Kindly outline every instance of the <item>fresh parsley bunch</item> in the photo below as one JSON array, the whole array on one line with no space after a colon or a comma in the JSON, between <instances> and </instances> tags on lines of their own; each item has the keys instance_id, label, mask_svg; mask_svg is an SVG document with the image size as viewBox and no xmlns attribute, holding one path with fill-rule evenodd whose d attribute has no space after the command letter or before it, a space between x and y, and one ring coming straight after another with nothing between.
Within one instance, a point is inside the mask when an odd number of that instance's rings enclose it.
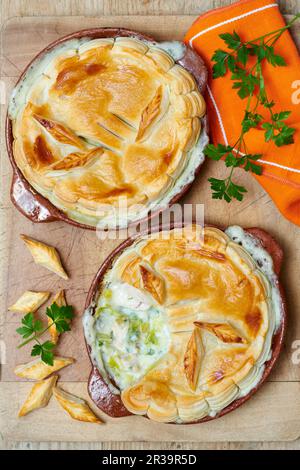
<instances>
[{"instance_id":1,"label":"fresh parsley bunch","mask_svg":"<svg viewBox=\"0 0 300 470\"><path fill-rule=\"evenodd\" d=\"M20 348L33 341L37 343L32 347L31 356L40 356L42 361L51 366L53 365L54 354L53 351L55 344L48 340L44 342L40 342L40 337L50 328L54 325L59 333L62 333L70 330L70 323L73 317L73 307L68 305L66 306L58 306L55 302L51 306L46 309L46 315L53 321L50 321L46 328L40 320L34 318L34 314L31 312L25 315L21 321L23 325L15 330L25 340L17 347Z\"/></svg>"},{"instance_id":2,"label":"fresh parsley bunch","mask_svg":"<svg viewBox=\"0 0 300 470\"><path fill-rule=\"evenodd\" d=\"M275 67L286 65L285 59L275 52L274 46L285 30L289 29L294 22L300 18L298 13L285 27L266 34L251 41L243 42L241 38L236 32L221 34L221 38L227 46L227 50L217 49L212 57L213 63L213 78L217 79L231 72L231 78L233 82L233 87L241 99L248 99L241 125L241 132L239 138L233 145L212 144L206 145L205 156L217 161L223 159L226 166L231 168L229 175L224 179L209 178L213 199L223 199L229 203L233 198L242 201L246 188L233 182L234 169L238 167L258 175L262 174L262 168L257 162L263 154L248 154L244 137L253 127L263 129L266 142L273 141L277 147L294 143L293 137L295 130L285 122L290 115L291 111L282 111L277 113L273 110L275 103L267 94L263 72L263 63L267 62ZM265 120L258 110L260 105L269 111L269 119ZM251 66L248 65L251 58Z\"/></svg>"}]
</instances>

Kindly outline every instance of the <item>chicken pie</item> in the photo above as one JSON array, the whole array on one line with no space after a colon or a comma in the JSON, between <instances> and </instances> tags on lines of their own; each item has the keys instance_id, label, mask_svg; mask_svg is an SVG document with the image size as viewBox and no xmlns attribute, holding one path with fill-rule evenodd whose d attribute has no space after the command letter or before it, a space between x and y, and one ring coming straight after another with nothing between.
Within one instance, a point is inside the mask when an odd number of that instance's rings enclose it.
<instances>
[{"instance_id":1,"label":"chicken pie","mask_svg":"<svg viewBox=\"0 0 300 470\"><path fill-rule=\"evenodd\" d=\"M176 228L172 230L141 237L121 252L103 278L97 295L84 316L84 329L92 360L112 394L119 396L126 409L132 414L145 415L156 421L181 423L194 422L209 417L215 417L231 403L249 394L261 382L267 363L272 355L272 341L275 333L281 328L284 310L272 259L257 238L238 227L230 227L224 232L216 228L187 225L184 230Z\"/></svg>"},{"instance_id":2,"label":"chicken pie","mask_svg":"<svg viewBox=\"0 0 300 470\"><path fill-rule=\"evenodd\" d=\"M208 139L201 120L205 113L205 102L191 73L177 62L185 53L187 49L182 43L156 43L132 37L97 38L84 37L67 41L51 49L31 65L13 92L9 110L13 134L13 154L16 165L33 188L69 218L79 223L102 228L125 227L131 222L145 217L151 209L157 210L166 206L195 177L195 172L204 159L203 151Z\"/></svg>"}]
</instances>

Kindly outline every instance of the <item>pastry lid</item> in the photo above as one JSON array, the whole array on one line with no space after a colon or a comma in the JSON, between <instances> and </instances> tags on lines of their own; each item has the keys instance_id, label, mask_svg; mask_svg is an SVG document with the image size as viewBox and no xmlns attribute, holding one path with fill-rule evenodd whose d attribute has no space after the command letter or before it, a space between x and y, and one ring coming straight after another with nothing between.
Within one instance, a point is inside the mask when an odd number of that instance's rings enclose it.
<instances>
[{"instance_id":1,"label":"pastry lid","mask_svg":"<svg viewBox=\"0 0 300 470\"><path fill-rule=\"evenodd\" d=\"M244 231L253 236L255 241L269 254L273 262L273 268L276 279L276 285L279 295L281 314L280 322L273 335L271 341L271 351L270 356L264 364L263 372L255 385L249 392L233 401L214 416L205 416L204 418L194 421L181 423L184 424L193 424L205 422L222 416L236 409L248 400L261 386L265 382L272 370L279 356L283 343L286 326L287 316L285 299L283 289L277 277L280 273L283 255L282 249L270 234L259 228L249 228ZM91 360L92 368L88 384L88 390L91 398L98 407L110 416L115 417L129 416L131 414L122 402L120 394L115 394L104 379L92 359ZM105 277L121 254L133 244L138 237L148 234L145 233L129 238L116 248L104 262L97 273L91 285L87 298L85 308L87 309L95 304L104 282ZM165 229L163 226L156 229L152 229L151 234ZM88 353L91 357L91 348L86 342ZM181 228L184 224L176 224L175 228Z\"/></svg>"},{"instance_id":2,"label":"pastry lid","mask_svg":"<svg viewBox=\"0 0 300 470\"><path fill-rule=\"evenodd\" d=\"M8 114L6 122L6 140L8 153L13 169L13 177L11 189L11 198L13 203L24 215L34 222L49 222L57 220L63 220L71 224L81 227L95 230L94 226L75 220L57 207L35 189L33 187L24 176L16 163L13 147L14 140L13 133L13 124ZM142 41L146 41L150 44L156 44L153 38L134 31L120 28L95 28L76 32L62 38L52 43L39 53L27 67L19 79L17 85L22 81L27 73L47 54L56 48L71 40L76 40L82 38L96 39L111 38L135 38ZM188 46L184 46L185 50L184 54L176 63L188 71L194 78L200 93L204 92L206 86L207 76L207 70L201 57ZM153 209L150 214L143 215L140 220L135 220L134 223L140 222L154 216L177 201L187 192L193 181L199 171L203 162L202 160L194 170L193 178L178 188L178 192L174 192L171 199L166 204ZM207 134L207 116L201 118L203 133Z\"/></svg>"}]
</instances>

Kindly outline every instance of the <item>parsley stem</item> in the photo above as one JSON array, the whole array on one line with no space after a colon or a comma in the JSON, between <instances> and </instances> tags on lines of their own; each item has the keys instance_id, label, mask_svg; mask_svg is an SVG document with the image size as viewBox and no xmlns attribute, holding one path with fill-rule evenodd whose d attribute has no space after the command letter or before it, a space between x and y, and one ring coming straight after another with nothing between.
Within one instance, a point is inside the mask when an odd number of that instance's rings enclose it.
<instances>
[{"instance_id":1,"label":"parsley stem","mask_svg":"<svg viewBox=\"0 0 300 470\"><path fill-rule=\"evenodd\" d=\"M40 344L39 340L37 339L39 338L55 323L53 322L49 325L43 330L38 334L35 334L17 346L17 349L19 349L28 344L34 340L38 342Z\"/></svg>"},{"instance_id":2,"label":"parsley stem","mask_svg":"<svg viewBox=\"0 0 300 470\"><path fill-rule=\"evenodd\" d=\"M236 184L232 180L235 168L240 168L258 175L262 174L262 167L259 163L262 154L252 154L247 151L245 136L251 129L263 129L266 142L273 141L277 147L294 143L293 136L296 130L286 122L291 111L284 111L272 110L276 103L268 97L263 70L263 64L267 62L274 67L286 65L285 59L274 51L274 45L286 30L290 28L300 17L299 12L283 27L246 42L243 42L241 38L236 32L220 34L227 47L226 51L220 49L216 50L212 58L215 63L213 67L213 78L223 77L227 72L232 72L233 87L241 99L247 98L239 137L233 146L228 143L215 145L210 143L205 150L205 154L215 160L225 160L226 167L230 167L229 175L223 179L209 178L214 199L223 199L229 202L234 198L241 201L247 189ZM264 113L258 111L259 106L266 109ZM271 116L266 119L265 113Z\"/></svg>"},{"instance_id":3,"label":"parsley stem","mask_svg":"<svg viewBox=\"0 0 300 470\"><path fill-rule=\"evenodd\" d=\"M245 42L244 44L246 45L250 45L251 43L260 41L270 36L272 37L276 35L278 33L276 40L288 29L300 18L300 13L298 13L283 27L273 31L265 34L254 39L250 41Z\"/></svg>"}]
</instances>

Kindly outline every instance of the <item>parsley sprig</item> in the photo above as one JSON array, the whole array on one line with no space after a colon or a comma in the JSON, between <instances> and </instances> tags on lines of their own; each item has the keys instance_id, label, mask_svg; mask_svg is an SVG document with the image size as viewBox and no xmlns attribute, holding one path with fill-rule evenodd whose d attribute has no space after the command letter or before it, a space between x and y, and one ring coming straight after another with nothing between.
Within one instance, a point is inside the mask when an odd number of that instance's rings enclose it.
<instances>
[{"instance_id":1,"label":"parsley sprig","mask_svg":"<svg viewBox=\"0 0 300 470\"><path fill-rule=\"evenodd\" d=\"M262 174L262 168L258 161L263 154L248 154L244 136L252 129L257 128L264 130L265 142L273 141L275 145L279 147L293 143L295 130L286 123L291 111L274 112L275 102L268 97L263 71L263 65L266 61L274 67L286 65L285 59L275 52L274 46L283 33L292 26L292 24L300 18L300 12L284 27L244 43L241 38L236 32L220 34L220 36L227 46L227 50L217 49L212 57L213 63L213 78L217 79L231 72L231 78L233 82L233 87L241 99L247 99L239 137L233 145L209 144L205 150L205 155L215 161L224 160L226 167L230 168L229 175L224 179L209 178L213 199L223 199L229 203L233 198L242 201L247 189L235 183L233 179L234 169L240 168L258 175ZM264 107L268 112L269 118L267 121L259 112L259 107Z\"/></svg>"},{"instance_id":2,"label":"parsley sprig","mask_svg":"<svg viewBox=\"0 0 300 470\"><path fill-rule=\"evenodd\" d=\"M34 314L31 312L25 315L21 320L22 324L16 331L25 341L18 345L18 349L33 341L36 343L33 347L31 352L31 356L40 356L42 361L49 365L53 366L55 344L48 340L44 342L40 341L41 336L54 325L60 334L70 330L70 323L73 316L73 307L68 305L66 306L59 306L55 303L54 303L46 309L46 314L52 321L45 327L40 319L35 319Z\"/></svg>"}]
</instances>

